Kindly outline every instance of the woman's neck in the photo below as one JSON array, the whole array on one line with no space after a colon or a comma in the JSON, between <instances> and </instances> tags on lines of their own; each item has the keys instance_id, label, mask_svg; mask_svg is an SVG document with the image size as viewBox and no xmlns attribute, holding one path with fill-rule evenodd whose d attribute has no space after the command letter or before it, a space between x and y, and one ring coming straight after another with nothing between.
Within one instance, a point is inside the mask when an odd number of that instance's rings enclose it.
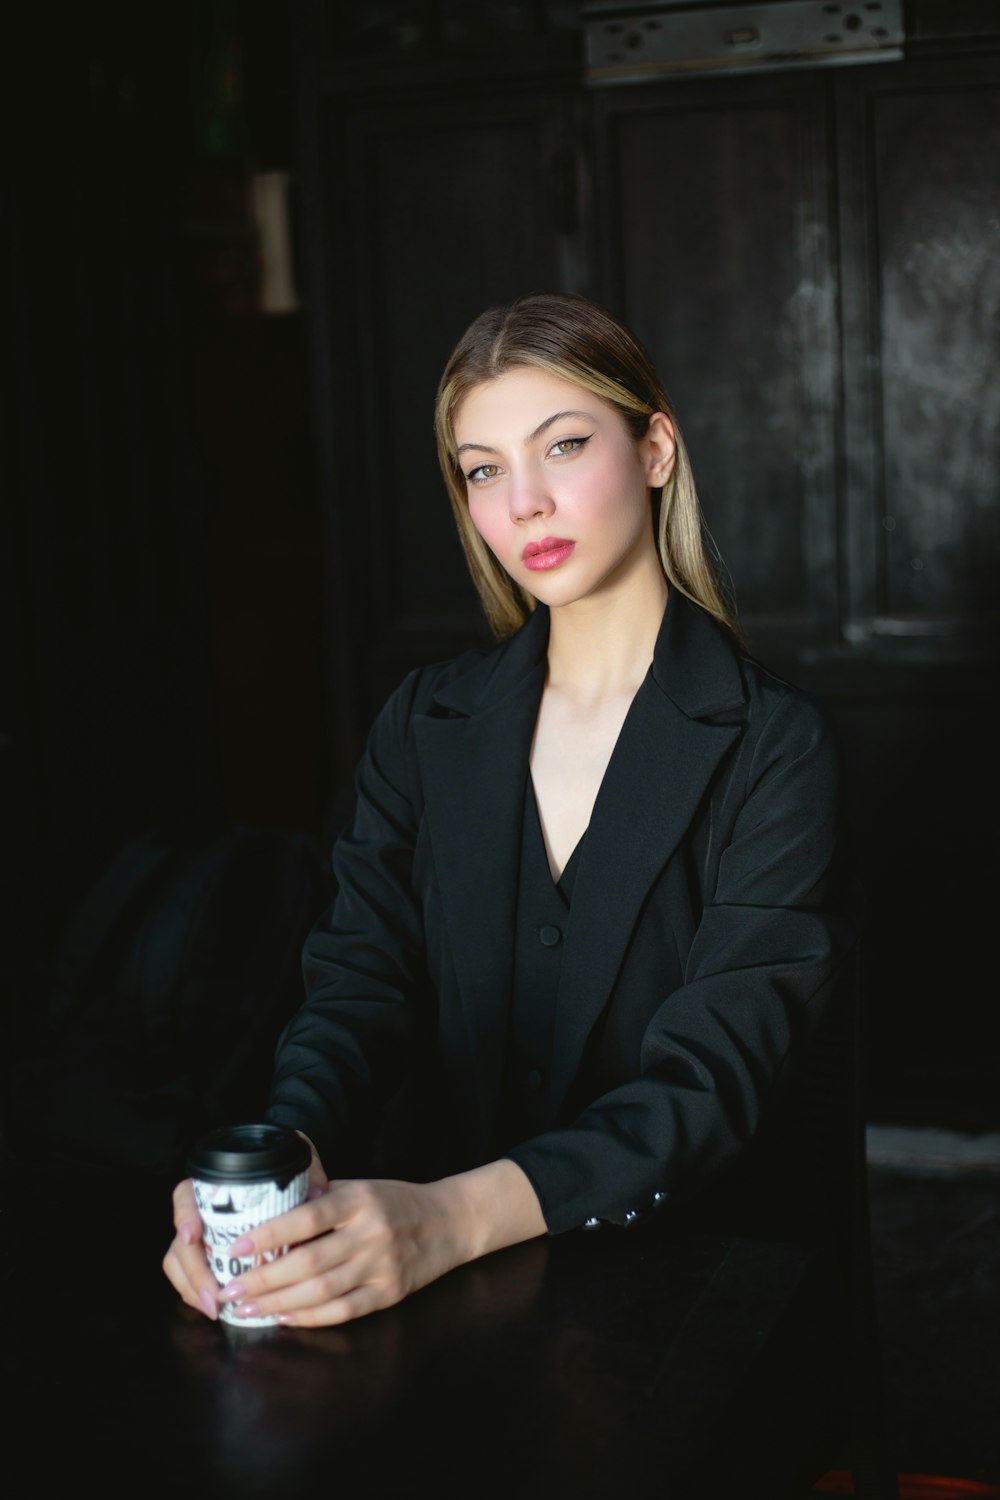
<instances>
[{"instance_id":1,"label":"woman's neck","mask_svg":"<svg viewBox=\"0 0 1000 1500\"><path fill-rule=\"evenodd\" d=\"M658 565L655 570L645 570L629 580L628 587L591 596L572 604L550 609L547 685L583 702L626 692L634 695L650 666L668 595L667 583Z\"/></svg>"}]
</instances>

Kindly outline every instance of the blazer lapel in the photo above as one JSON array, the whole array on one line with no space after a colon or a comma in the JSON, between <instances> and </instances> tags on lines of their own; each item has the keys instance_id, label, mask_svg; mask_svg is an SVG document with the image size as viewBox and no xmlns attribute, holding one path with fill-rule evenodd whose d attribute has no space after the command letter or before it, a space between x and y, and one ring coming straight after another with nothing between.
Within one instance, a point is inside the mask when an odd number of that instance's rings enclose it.
<instances>
[{"instance_id":1,"label":"blazer lapel","mask_svg":"<svg viewBox=\"0 0 1000 1500\"><path fill-rule=\"evenodd\" d=\"M653 667L634 699L610 762L596 802L574 888L558 993L550 1085L554 1108L559 1108L578 1070L587 1039L609 1000L631 935L650 888L683 839L723 757L742 733L739 724L706 722L712 714L741 707L745 698L734 650L709 617L673 590L658 641Z\"/></svg>"},{"instance_id":2,"label":"blazer lapel","mask_svg":"<svg viewBox=\"0 0 1000 1500\"><path fill-rule=\"evenodd\" d=\"M448 939L462 1003L467 1044L461 1051L471 1052L475 1069L467 1074L469 1118L479 1118L482 1148L489 1143L505 1057L512 971L517 876L528 759L545 673L548 613L540 608L501 651L491 653L435 695L436 707L450 717L419 716L414 721L427 818Z\"/></svg>"}]
</instances>

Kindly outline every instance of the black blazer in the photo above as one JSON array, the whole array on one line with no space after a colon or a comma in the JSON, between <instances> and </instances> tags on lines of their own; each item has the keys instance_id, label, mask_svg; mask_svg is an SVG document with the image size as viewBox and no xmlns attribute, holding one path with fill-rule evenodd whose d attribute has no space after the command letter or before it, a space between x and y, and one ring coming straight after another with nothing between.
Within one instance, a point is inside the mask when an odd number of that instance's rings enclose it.
<instances>
[{"instance_id":1,"label":"black blazer","mask_svg":"<svg viewBox=\"0 0 1000 1500\"><path fill-rule=\"evenodd\" d=\"M550 1232L605 1221L632 1223L655 1205L684 1201L739 1155L779 1096L790 1066L814 1031L855 934L841 864L838 749L815 703L740 653L708 614L672 589L649 672L630 709L597 798L567 920L550 1066L542 1078L546 1130L503 1153L520 1163L537 1191ZM333 852L338 898L305 945L306 1000L279 1045L268 1117L309 1133L333 1177L356 1172L358 1142L369 1138L393 1093L385 1173L423 1180L490 1160L503 1085L519 846L529 750L545 672L549 612L541 605L517 635L497 648L412 672L378 715L356 777L357 813Z\"/></svg>"}]
</instances>

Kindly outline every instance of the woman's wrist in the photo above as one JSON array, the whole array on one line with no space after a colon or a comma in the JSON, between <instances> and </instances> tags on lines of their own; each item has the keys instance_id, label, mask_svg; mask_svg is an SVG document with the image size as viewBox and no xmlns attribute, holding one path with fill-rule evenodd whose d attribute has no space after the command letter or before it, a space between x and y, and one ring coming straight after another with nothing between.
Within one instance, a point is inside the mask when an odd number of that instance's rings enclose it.
<instances>
[{"instance_id":1,"label":"woman's wrist","mask_svg":"<svg viewBox=\"0 0 1000 1500\"><path fill-rule=\"evenodd\" d=\"M511 1160L503 1158L477 1168L439 1180L430 1185L453 1229L459 1264L474 1260L491 1252L546 1233L546 1226L537 1195L524 1171Z\"/></svg>"}]
</instances>

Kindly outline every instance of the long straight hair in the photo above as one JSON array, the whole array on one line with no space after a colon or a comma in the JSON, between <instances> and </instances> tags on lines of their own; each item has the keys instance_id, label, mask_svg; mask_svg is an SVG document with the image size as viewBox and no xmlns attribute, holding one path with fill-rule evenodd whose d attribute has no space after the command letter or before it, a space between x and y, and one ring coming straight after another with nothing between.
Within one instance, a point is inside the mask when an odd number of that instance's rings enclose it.
<instances>
[{"instance_id":1,"label":"long straight hair","mask_svg":"<svg viewBox=\"0 0 1000 1500\"><path fill-rule=\"evenodd\" d=\"M451 354L439 382L435 408L435 429L438 457L470 573L492 631L500 640L514 634L535 607L535 599L511 579L478 534L469 514L465 476L457 459L453 422L460 403L473 388L518 367L537 367L588 390L620 413L635 440L645 435L651 414L662 411L672 423L677 451L672 473L660 492L653 492L657 550L667 581L713 615L738 641L742 636L701 511L690 463L673 410L650 356L633 334L609 311L582 297L570 294L535 294L486 310L468 327Z\"/></svg>"}]
</instances>

